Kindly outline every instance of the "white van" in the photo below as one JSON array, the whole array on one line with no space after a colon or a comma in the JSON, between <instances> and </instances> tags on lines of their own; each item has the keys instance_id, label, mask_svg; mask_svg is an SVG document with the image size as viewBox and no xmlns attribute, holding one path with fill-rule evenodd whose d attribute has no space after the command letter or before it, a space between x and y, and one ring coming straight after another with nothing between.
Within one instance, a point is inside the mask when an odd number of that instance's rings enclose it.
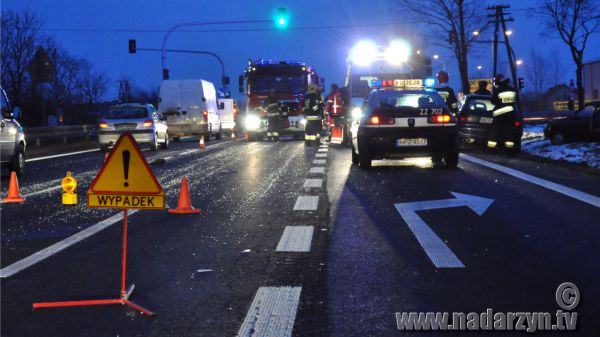
<instances>
[{"instance_id":1,"label":"white van","mask_svg":"<svg viewBox=\"0 0 600 337\"><path fill-rule=\"evenodd\" d=\"M213 83L199 79L188 79L186 80L164 80L161 84L159 94L159 104L158 109L163 115L167 117L168 133L176 142L181 137L191 135L204 135L205 141L210 140L211 135L215 135L216 139L221 139L221 127L220 112L217 106L216 91Z\"/></svg>"},{"instance_id":2,"label":"white van","mask_svg":"<svg viewBox=\"0 0 600 337\"><path fill-rule=\"evenodd\" d=\"M220 114L221 122L222 129L230 132L234 131L236 127L237 105L234 99L228 98L218 98Z\"/></svg>"}]
</instances>

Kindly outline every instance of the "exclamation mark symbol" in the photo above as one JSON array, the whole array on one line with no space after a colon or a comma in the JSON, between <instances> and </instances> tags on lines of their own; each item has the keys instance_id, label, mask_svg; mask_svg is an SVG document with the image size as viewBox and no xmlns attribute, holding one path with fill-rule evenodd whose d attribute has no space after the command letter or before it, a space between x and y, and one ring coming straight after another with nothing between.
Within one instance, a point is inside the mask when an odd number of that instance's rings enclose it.
<instances>
[{"instance_id":1,"label":"exclamation mark symbol","mask_svg":"<svg viewBox=\"0 0 600 337\"><path fill-rule=\"evenodd\" d=\"M129 185L128 181L127 183L129 170L130 155L130 151L128 150L124 150L122 153L123 164L124 172L124 177L125 181L123 185L125 186L123 187L128 187Z\"/></svg>"}]
</instances>

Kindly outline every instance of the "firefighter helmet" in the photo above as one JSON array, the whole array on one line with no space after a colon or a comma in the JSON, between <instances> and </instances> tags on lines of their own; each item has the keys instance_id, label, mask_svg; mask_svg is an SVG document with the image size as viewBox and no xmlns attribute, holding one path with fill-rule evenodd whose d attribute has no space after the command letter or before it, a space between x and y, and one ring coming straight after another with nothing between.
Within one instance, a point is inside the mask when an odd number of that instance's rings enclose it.
<instances>
[{"instance_id":1,"label":"firefighter helmet","mask_svg":"<svg viewBox=\"0 0 600 337\"><path fill-rule=\"evenodd\" d=\"M437 78L439 83L448 83L449 79L449 76L447 72L445 71L441 71L437 73Z\"/></svg>"}]
</instances>

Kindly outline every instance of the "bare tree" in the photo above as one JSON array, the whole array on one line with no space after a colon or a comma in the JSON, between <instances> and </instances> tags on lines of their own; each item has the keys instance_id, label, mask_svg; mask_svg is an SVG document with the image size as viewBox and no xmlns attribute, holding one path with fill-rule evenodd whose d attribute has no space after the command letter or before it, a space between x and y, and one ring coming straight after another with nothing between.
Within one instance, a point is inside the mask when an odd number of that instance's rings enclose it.
<instances>
[{"instance_id":1,"label":"bare tree","mask_svg":"<svg viewBox=\"0 0 600 337\"><path fill-rule=\"evenodd\" d=\"M583 66L584 54L590 35L600 31L600 7L597 0L540 0L541 4L539 12L545 16L547 20L548 26L552 28L554 33L557 33L561 39L569 48L571 55L576 66L576 80L579 105L583 107L585 96L583 85Z\"/></svg>"},{"instance_id":2,"label":"bare tree","mask_svg":"<svg viewBox=\"0 0 600 337\"><path fill-rule=\"evenodd\" d=\"M525 70L527 78L532 87L536 97L539 98L544 92L547 86L548 78L548 74L547 70L548 60L535 47L531 49L531 53L528 61L525 67Z\"/></svg>"},{"instance_id":3,"label":"bare tree","mask_svg":"<svg viewBox=\"0 0 600 337\"><path fill-rule=\"evenodd\" d=\"M85 103L87 103L91 106L96 105L105 94L108 91L109 81L105 75L94 70L89 62L82 60L81 64L82 68L79 76L78 87Z\"/></svg>"},{"instance_id":4,"label":"bare tree","mask_svg":"<svg viewBox=\"0 0 600 337\"><path fill-rule=\"evenodd\" d=\"M565 84L566 69L564 66L564 60L561 56L560 52L557 47L553 47L548 55L548 64L547 68L549 85L551 87L561 84Z\"/></svg>"},{"instance_id":5,"label":"bare tree","mask_svg":"<svg viewBox=\"0 0 600 337\"><path fill-rule=\"evenodd\" d=\"M43 23L40 18L29 12L3 11L1 20L2 32L1 51L2 67L1 65L3 87L11 93L13 101L15 105L21 105L27 89L29 80L28 71L29 63L35 52L40 40L40 29Z\"/></svg>"},{"instance_id":6,"label":"bare tree","mask_svg":"<svg viewBox=\"0 0 600 337\"><path fill-rule=\"evenodd\" d=\"M402 13L431 27L432 31L429 37L433 44L450 50L456 57L461 78L462 89L464 93L469 93L468 57L474 46L474 37L470 31L475 30L480 32L484 30L488 27L486 14L482 9L485 4L480 0L424 0L420 1L410 0L396 0L401 8Z\"/></svg>"}]
</instances>

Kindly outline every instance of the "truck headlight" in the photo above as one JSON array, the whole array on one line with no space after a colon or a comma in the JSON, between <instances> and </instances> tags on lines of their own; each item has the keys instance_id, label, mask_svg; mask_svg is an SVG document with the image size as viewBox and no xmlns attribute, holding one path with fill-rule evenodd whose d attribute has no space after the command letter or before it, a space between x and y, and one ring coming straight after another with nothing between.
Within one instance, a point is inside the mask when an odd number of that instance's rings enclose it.
<instances>
[{"instance_id":1,"label":"truck headlight","mask_svg":"<svg viewBox=\"0 0 600 337\"><path fill-rule=\"evenodd\" d=\"M303 120L300 120L300 124L303 126L307 125L306 124L306 120L305 119L301 119Z\"/></svg>"},{"instance_id":2,"label":"truck headlight","mask_svg":"<svg viewBox=\"0 0 600 337\"><path fill-rule=\"evenodd\" d=\"M354 107L351 112L351 115L353 119L360 119L362 116L362 109L359 107Z\"/></svg>"},{"instance_id":3,"label":"truck headlight","mask_svg":"<svg viewBox=\"0 0 600 337\"><path fill-rule=\"evenodd\" d=\"M259 118L256 116L252 115L248 115L245 119L245 128L248 130L256 130L260 128L260 118Z\"/></svg>"}]
</instances>

